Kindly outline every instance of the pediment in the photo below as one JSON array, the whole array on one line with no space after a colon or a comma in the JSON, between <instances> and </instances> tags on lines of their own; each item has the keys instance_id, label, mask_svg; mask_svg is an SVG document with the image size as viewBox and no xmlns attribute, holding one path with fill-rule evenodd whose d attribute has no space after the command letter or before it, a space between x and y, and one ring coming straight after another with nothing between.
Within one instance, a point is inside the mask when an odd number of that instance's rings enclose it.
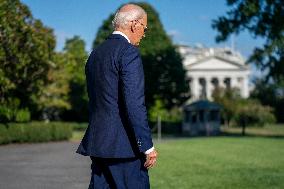
<instances>
[{"instance_id":1,"label":"pediment","mask_svg":"<svg viewBox=\"0 0 284 189\"><path fill-rule=\"evenodd\" d=\"M246 69L246 66L241 64L240 64L230 61L217 57L209 57L211 58L206 58L202 60L197 61L186 66L190 70L196 69L199 70L205 69L203 70L225 70L223 69L230 70L235 70Z\"/></svg>"}]
</instances>

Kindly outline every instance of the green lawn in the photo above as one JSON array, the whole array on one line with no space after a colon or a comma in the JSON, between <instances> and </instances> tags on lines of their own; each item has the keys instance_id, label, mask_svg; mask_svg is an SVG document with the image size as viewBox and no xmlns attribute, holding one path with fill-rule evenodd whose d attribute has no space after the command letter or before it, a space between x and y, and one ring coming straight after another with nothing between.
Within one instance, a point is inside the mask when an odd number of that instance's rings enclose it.
<instances>
[{"instance_id":1,"label":"green lawn","mask_svg":"<svg viewBox=\"0 0 284 189\"><path fill-rule=\"evenodd\" d=\"M281 136L284 137L284 124L275 124L273 125L269 125L262 127L247 127L246 129L246 133L247 135L260 136L273 136L277 137ZM242 132L242 128L238 127L230 127L222 126L221 128L222 132L226 133L227 134L231 134L236 135L236 134L240 135Z\"/></svg>"},{"instance_id":2,"label":"green lawn","mask_svg":"<svg viewBox=\"0 0 284 189\"><path fill-rule=\"evenodd\" d=\"M71 141L79 141L83 138L85 131L73 131L73 135L72 136Z\"/></svg>"},{"instance_id":3,"label":"green lawn","mask_svg":"<svg viewBox=\"0 0 284 189\"><path fill-rule=\"evenodd\" d=\"M154 141L159 153L159 157L157 166L150 170L151 188L156 189L244 189L249 188L256 189L269 189L284 188L284 125L272 125L272 126L261 128L248 128L247 133L252 136L243 137L238 136L242 131L238 128L222 128L223 133L227 134L232 136L204 137L167 139L163 138L161 142ZM77 141L81 140L84 131L75 131L72 140ZM152 137L156 138L155 133Z\"/></svg>"},{"instance_id":4,"label":"green lawn","mask_svg":"<svg viewBox=\"0 0 284 189\"><path fill-rule=\"evenodd\" d=\"M157 166L150 170L151 185L153 189L185 189L189 188L228 189L234 188L238 189L251 188L264 188L262 189L284 188L284 139L253 137L204 137L198 138L171 140L167 140L154 144L159 152L159 157Z\"/></svg>"}]
</instances>

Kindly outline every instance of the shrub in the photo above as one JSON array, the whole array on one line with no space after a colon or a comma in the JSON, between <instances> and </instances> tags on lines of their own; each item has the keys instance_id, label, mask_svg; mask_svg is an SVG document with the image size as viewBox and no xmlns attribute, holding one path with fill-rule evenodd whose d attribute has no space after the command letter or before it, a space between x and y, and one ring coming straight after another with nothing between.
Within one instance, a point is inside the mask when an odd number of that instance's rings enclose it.
<instances>
[{"instance_id":1,"label":"shrub","mask_svg":"<svg viewBox=\"0 0 284 189\"><path fill-rule=\"evenodd\" d=\"M8 125L8 129L9 135L11 139L11 142L15 142L19 143L26 142L28 141L28 137L26 133L26 131L24 127L28 125L23 124L19 124L11 123L9 124Z\"/></svg>"},{"instance_id":2,"label":"shrub","mask_svg":"<svg viewBox=\"0 0 284 189\"><path fill-rule=\"evenodd\" d=\"M43 122L33 122L33 123L26 125L25 126L25 132L27 136L28 140L27 142L44 142L51 141L52 139L52 128L50 124L47 124Z\"/></svg>"},{"instance_id":3,"label":"shrub","mask_svg":"<svg viewBox=\"0 0 284 189\"><path fill-rule=\"evenodd\" d=\"M16 142L20 143L27 142L46 142L51 140L52 139L51 134L51 127L50 125L38 122L33 123L26 124L20 123L15 123L9 124L8 130L11 137L11 142Z\"/></svg>"},{"instance_id":4,"label":"shrub","mask_svg":"<svg viewBox=\"0 0 284 189\"><path fill-rule=\"evenodd\" d=\"M51 132L52 140L56 140L54 141L60 140L64 140L68 139L72 137L72 125L70 123L54 122L49 124L51 124Z\"/></svg>"},{"instance_id":5,"label":"shrub","mask_svg":"<svg viewBox=\"0 0 284 189\"><path fill-rule=\"evenodd\" d=\"M161 119L161 120L167 122L177 123L182 121L182 109L178 108L179 107L174 107L170 109L168 109L165 107L165 103L160 99L156 99L154 104L149 110L149 121L154 122L156 122L158 118L159 115Z\"/></svg>"},{"instance_id":6,"label":"shrub","mask_svg":"<svg viewBox=\"0 0 284 189\"><path fill-rule=\"evenodd\" d=\"M20 109L19 108L20 104L20 100L16 98L8 98L7 101L4 102L0 104L0 123L16 122L20 123L22 122L26 122L30 121L31 116L30 112L28 108Z\"/></svg>"},{"instance_id":7,"label":"shrub","mask_svg":"<svg viewBox=\"0 0 284 189\"><path fill-rule=\"evenodd\" d=\"M87 129L88 123L70 123L71 127L72 125L73 130L81 131L85 131Z\"/></svg>"},{"instance_id":8,"label":"shrub","mask_svg":"<svg viewBox=\"0 0 284 189\"><path fill-rule=\"evenodd\" d=\"M182 122L174 122L162 121L161 124L161 130L162 134L163 134L180 135L182 132ZM157 132L158 127L157 122L153 122L149 121L149 125L151 129L152 132L155 133Z\"/></svg>"},{"instance_id":9,"label":"shrub","mask_svg":"<svg viewBox=\"0 0 284 189\"><path fill-rule=\"evenodd\" d=\"M276 119L272 112L273 112L272 108L268 106L264 106L259 103L258 101L252 100L243 100L242 103L241 101L236 109L236 115L234 119L236 123L240 126L244 124L250 126L259 126L261 127L267 124L274 123Z\"/></svg>"},{"instance_id":10,"label":"shrub","mask_svg":"<svg viewBox=\"0 0 284 189\"><path fill-rule=\"evenodd\" d=\"M236 108L236 113L237 111L235 118L234 118L237 125L242 127L242 135L244 136L246 132L246 127L249 126L255 126L262 127L267 124L270 123L274 123L275 121L275 117L272 113L272 108L270 107L261 105L258 101L254 100L247 99L240 101L240 102Z\"/></svg>"},{"instance_id":11,"label":"shrub","mask_svg":"<svg viewBox=\"0 0 284 189\"><path fill-rule=\"evenodd\" d=\"M5 125L1 124L0 125L0 144L6 144L10 142L10 137L7 129Z\"/></svg>"},{"instance_id":12,"label":"shrub","mask_svg":"<svg viewBox=\"0 0 284 189\"><path fill-rule=\"evenodd\" d=\"M0 121L1 123L5 123L11 121L13 117L13 111L11 109L4 105L0 105Z\"/></svg>"},{"instance_id":13,"label":"shrub","mask_svg":"<svg viewBox=\"0 0 284 189\"><path fill-rule=\"evenodd\" d=\"M30 142L44 142L51 141L66 140L72 137L72 124L59 122L43 123L45 122L32 122L28 123L11 123L7 124L8 126L8 130L4 125L0 125L0 144L3 144L11 142L17 143Z\"/></svg>"},{"instance_id":14,"label":"shrub","mask_svg":"<svg viewBox=\"0 0 284 189\"><path fill-rule=\"evenodd\" d=\"M16 122L21 122L19 123L25 122L29 122L31 117L31 115L28 109L27 108L25 109L21 109L16 112L15 119Z\"/></svg>"}]
</instances>

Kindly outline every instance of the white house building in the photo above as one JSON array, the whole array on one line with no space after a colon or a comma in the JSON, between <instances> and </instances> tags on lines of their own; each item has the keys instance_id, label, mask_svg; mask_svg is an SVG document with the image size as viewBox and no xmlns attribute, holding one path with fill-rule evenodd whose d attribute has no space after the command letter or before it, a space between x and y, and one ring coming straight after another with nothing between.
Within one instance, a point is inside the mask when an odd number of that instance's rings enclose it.
<instances>
[{"instance_id":1,"label":"white house building","mask_svg":"<svg viewBox=\"0 0 284 189\"><path fill-rule=\"evenodd\" d=\"M235 88L239 89L240 95L246 99L249 95L249 76L250 72L249 68L245 63L244 58L237 52L229 48L215 48L193 47L181 45L179 46L179 50L183 57L184 58L183 63L184 68L187 70L187 76L189 83L192 97L190 101L207 98L207 99L212 100L212 94L213 90L217 87L230 88Z\"/></svg>"}]
</instances>

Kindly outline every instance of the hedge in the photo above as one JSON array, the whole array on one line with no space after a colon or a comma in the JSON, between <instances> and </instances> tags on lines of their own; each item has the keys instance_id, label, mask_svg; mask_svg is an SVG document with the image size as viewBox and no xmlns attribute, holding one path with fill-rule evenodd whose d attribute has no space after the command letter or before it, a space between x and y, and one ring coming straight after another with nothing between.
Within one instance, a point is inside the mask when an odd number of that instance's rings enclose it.
<instances>
[{"instance_id":1,"label":"hedge","mask_svg":"<svg viewBox=\"0 0 284 189\"><path fill-rule=\"evenodd\" d=\"M182 133L182 122L170 122L162 121L161 124L161 132L164 134L181 135ZM157 127L157 122L155 122L149 121L149 125L151 129L152 132L155 133L156 133L158 128Z\"/></svg>"},{"instance_id":2,"label":"hedge","mask_svg":"<svg viewBox=\"0 0 284 189\"><path fill-rule=\"evenodd\" d=\"M5 125L0 125L0 144L5 144L10 143L10 138L8 132L8 130Z\"/></svg>"},{"instance_id":3,"label":"hedge","mask_svg":"<svg viewBox=\"0 0 284 189\"><path fill-rule=\"evenodd\" d=\"M31 142L29 143L38 142L42 142L53 141L66 140L71 138L73 129L71 124L67 123L59 122L52 122L48 123L40 122L32 122L28 123L16 123L0 124L0 144L14 143L18 143Z\"/></svg>"},{"instance_id":4,"label":"hedge","mask_svg":"<svg viewBox=\"0 0 284 189\"><path fill-rule=\"evenodd\" d=\"M87 129L88 125L88 123L77 123L73 122L71 123L73 130L80 131L85 131Z\"/></svg>"}]
</instances>

